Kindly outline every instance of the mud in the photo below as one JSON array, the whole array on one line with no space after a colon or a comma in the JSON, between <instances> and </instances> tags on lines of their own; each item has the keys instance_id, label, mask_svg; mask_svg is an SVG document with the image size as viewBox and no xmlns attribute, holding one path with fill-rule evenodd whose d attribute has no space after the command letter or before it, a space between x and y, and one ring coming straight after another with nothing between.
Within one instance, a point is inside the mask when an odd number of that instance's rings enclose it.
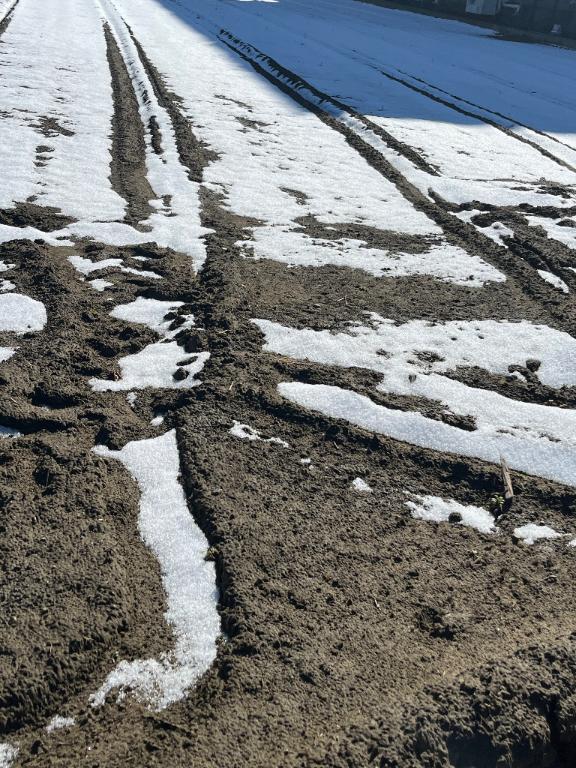
<instances>
[{"instance_id":1,"label":"mud","mask_svg":"<svg viewBox=\"0 0 576 768\"><path fill-rule=\"evenodd\" d=\"M251 318L264 318L299 327L342 329L373 311L401 322L413 319L526 319L570 331L576 327L575 303L535 280L529 245L548 266L564 265L567 255L511 211L506 221L515 227L516 250L499 247L441 203L426 200L358 138L345 133L348 142L443 227L446 237L506 270L508 281L479 290L421 278L386 279L339 267L291 268L273 261L244 258L238 243L248 241L253 221L234 216L214 192L202 187L202 225L208 228L206 266L194 277L187 257L152 244L121 249L83 240L72 249L17 240L0 246L0 258L17 266L10 274L22 292L45 303L50 321L43 332L0 341L19 345L18 353L0 367L0 424L18 429L24 436L0 441L2 602L0 718L3 739L20 745L19 764L36 768L124 768L128 766L264 768L312 766L410 768L569 768L576 760L576 630L573 608L576 592L574 553L561 539L526 548L511 535L516 525L543 520L561 532L576 534L576 494L561 485L513 472L515 503L498 521L500 535L489 537L455 523L432 525L411 518L406 494L433 494L485 507L503 490L499 466L417 448L305 411L279 398L276 384L288 379L337 383L363 393L377 381L373 372L307 364L262 352L263 338ZM118 660L151 657L171 646L159 569L137 534L138 490L122 466L95 456L90 449L99 442L114 448L176 427L184 485L190 511L208 538L217 570L223 637L215 664L184 700L157 714L130 697L94 710L86 702ZM130 406L124 393L92 393L89 377L117 378L119 357L136 352L157 337L144 327L111 318L109 309L139 296L182 301L197 325L176 335L184 353L211 351L198 387L190 390L144 390ZM136 219L143 215L141 125L125 123L133 106L117 49L109 43L109 57L121 96L116 115L112 176ZM182 161L196 181L213 156L197 139L179 101L139 49L158 98L171 117ZM523 400L574 407L576 392L543 388L526 370L524 382L471 369L454 373L460 380ZM330 231L309 217L299 222L308 237L355 237L380 248L419 250L424 243L389 232L343 224ZM115 283L100 294L67 261L71 252L97 260L122 257L126 266L155 270L161 281L107 269L93 274ZM46 231L61 227L58 212L20 207L3 215ZM290 445L238 440L228 432L236 419ZM380 395L385 404L446 418L432 402ZM47 735L42 728L55 713L76 717L76 726ZM363 495L350 487L355 477L363 477L374 491ZM167 414L160 429L149 423L158 412ZM321 112L317 115L335 130L345 130Z\"/></svg>"}]
</instances>

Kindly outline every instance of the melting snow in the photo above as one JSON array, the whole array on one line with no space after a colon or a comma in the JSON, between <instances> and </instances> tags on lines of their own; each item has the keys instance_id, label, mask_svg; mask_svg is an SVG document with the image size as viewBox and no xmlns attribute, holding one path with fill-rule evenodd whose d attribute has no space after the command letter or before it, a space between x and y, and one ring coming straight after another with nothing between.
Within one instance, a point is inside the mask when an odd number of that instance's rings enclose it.
<instances>
[{"instance_id":1,"label":"melting snow","mask_svg":"<svg viewBox=\"0 0 576 768\"><path fill-rule=\"evenodd\" d=\"M559 533L552 528L546 525L538 525L533 523L529 523L514 529L514 534L516 538L523 540L526 545L530 545L541 539L553 539L562 538L564 534Z\"/></svg>"},{"instance_id":2,"label":"melting snow","mask_svg":"<svg viewBox=\"0 0 576 768\"><path fill-rule=\"evenodd\" d=\"M57 715L52 718L46 727L46 732L50 733L56 730L72 727L75 723L75 719L71 717L66 717Z\"/></svg>"},{"instance_id":3,"label":"melting snow","mask_svg":"<svg viewBox=\"0 0 576 768\"><path fill-rule=\"evenodd\" d=\"M444 499L440 497L431 495L421 496L413 494L414 501L404 502L412 511L413 518L434 522L448 522L450 515L457 513L460 517L459 524L474 528L482 533L494 533L496 529L493 515L484 508L471 505L464 505L452 499Z\"/></svg>"},{"instance_id":4,"label":"melting snow","mask_svg":"<svg viewBox=\"0 0 576 768\"><path fill-rule=\"evenodd\" d=\"M548 271L538 269L537 271L541 278L553 286L557 289L565 293L569 293L569 289L566 283L559 277L553 273Z\"/></svg>"},{"instance_id":5,"label":"melting snow","mask_svg":"<svg viewBox=\"0 0 576 768\"><path fill-rule=\"evenodd\" d=\"M353 480L351 484L354 489L359 492L364 493L371 493L372 489L362 478L358 477Z\"/></svg>"},{"instance_id":6,"label":"melting snow","mask_svg":"<svg viewBox=\"0 0 576 768\"><path fill-rule=\"evenodd\" d=\"M262 441L280 445L286 448L290 447L288 443L280 438L276 437L265 438L261 437L261 432L248 425L235 421L232 427L229 431L230 434L240 439L245 439L251 441Z\"/></svg>"},{"instance_id":7,"label":"melting snow","mask_svg":"<svg viewBox=\"0 0 576 768\"><path fill-rule=\"evenodd\" d=\"M118 362L122 374L119 380L99 379L90 379L90 385L94 391L124 391L149 387L168 388L192 388L200 383L195 377L203 368L210 355L206 352L188 354L172 338L181 331L194 325L193 315L187 315L182 325L173 330L168 329L172 322L164 316L182 305L180 301L167 301L138 297L135 301L115 307L110 314L115 318L145 325L158 333L162 340L148 345L140 352L121 358ZM184 378L174 378L174 374L180 370L187 372Z\"/></svg>"},{"instance_id":8,"label":"melting snow","mask_svg":"<svg viewBox=\"0 0 576 768\"><path fill-rule=\"evenodd\" d=\"M175 431L171 430L160 437L128 443L121 451L114 451L100 445L93 449L98 455L120 460L136 480L141 491L140 510L138 524L142 539L159 560L168 607L165 617L172 629L176 642L173 650L157 659L152 658L133 661L121 661L109 675L103 685L91 698L92 707L101 706L112 691L118 688L118 699L122 699L130 691L158 711L184 697L188 690L209 667L216 657L216 640L220 633L220 622L217 607L218 597L214 564L205 560L208 543L188 510L183 490L179 482L179 459Z\"/></svg>"},{"instance_id":9,"label":"melting snow","mask_svg":"<svg viewBox=\"0 0 576 768\"><path fill-rule=\"evenodd\" d=\"M89 281L90 284L95 291L103 292L106 288L111 287L115 284L111 282L103 279L94 279Z\"/></svg>"}]
</instances>

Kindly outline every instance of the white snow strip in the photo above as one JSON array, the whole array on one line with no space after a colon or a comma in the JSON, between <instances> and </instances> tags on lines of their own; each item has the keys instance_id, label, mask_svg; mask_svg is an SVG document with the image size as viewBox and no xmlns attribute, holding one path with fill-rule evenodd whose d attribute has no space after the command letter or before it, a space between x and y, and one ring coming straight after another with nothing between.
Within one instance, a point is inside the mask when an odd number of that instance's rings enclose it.
<instances>
[{"instance_id":1,"label":"white snow strip","mask_svg":"<svg viewBox=\"0 0 576 768\"><path fill-rule=\"evenodd\" d=\"M75 723L75 719L72 717L59 716L57 715L52 718L48 724L45 729L48 734L56 730L72 727Z\"/></svg>"},{"instance_id":2,"label":"white snow strip","mask_svg":"<svg viewBox=\"0 0 576 768\"><path fill-rule=\"evenodd\" d=\"M497 446L516 468L576 485L576 411L515 400L492 391L468 386L445 375L464 367L478 367L495 374L507 374L510 364L525 365L528 360L538 360L540 365L535 374L546 385L556 387L576 385L576 340L564 332L526 322L470 321L454 321L443 323L412 321L399 325L371 313L371 326L354 325L345 333L288 328L265 320L254 321L266 336L265 349L279 354L329 365L366 368L383 374L378 390L399 395L421 397L442 403L446 412L473 419L474 431L465 431L424 417L418 412L399 414L391 417L401 438L422 445L498 461ZM377 422L389 411L365 398ZM339 398L357 398L354 393L339 390ZM554 455L558 462L567 460L566 466L554 466Z\"/></svg>"},{"instance_id":3,"label":"white snow strip","mask_svg":"<svg viewBox=\"0 0 576 768\"><path fill-rule=\"evenodd\" d=\"M188 510L183 490L178 480L180 468L175 431L171 430L160 437L128 443L121 451L113 451L101 445L93 449L98 455L120 460L138 483L141 494L138 524L142 538L159 561L167 603L166 620L175 636L175 648L160 657L133 661L121 661L109 675L98 691L91 696L91 706L100 707L112 691L117 690L117 699L123 699L129 691L157 711L185 697L189 689L210 666L216 657L216 641L220 633L220 622L217 608L218 596L214 563L204 560L209 544Z\"/></svg>"},{"instance_id":4,"label":"white snow strip","mask_svg":"<svg viewBox=\"0 0 576 768\"><path fill-rule=\"evenodd\" d=\"M0 294L0 331L13 332L20 335L29 332L42 330L47 322L46 310L43 303L24 295L17 293Z\"/></svg>"},{"instance_id":5,"label":"white snow strip","mask_svg":"<svg viewBox=\"0 0 576 768\"><path fill-rule=\"evenodd\" d=\"M542 279L550 284L555 288L565 293L569 293L569 289L566 283L559 277L553 273L545 270L536 270Z\"/></svg>"},{"instance_id":6,"label":"white snow strip","mask_svg":"<svg viewBox=\"0 0 576 768\"><path fill-rule=\"evenodd\" d=\"M263 438L258 430L246 424L243 424L235 420L229 432L232 435L240 439L245 439L251 441L261 441L281 445L282 447L289 448L289 443L277 437Z\"/></svg>"},{"instance_id":7,"label":"white snow strip","mask_svg":"<svg viewBox=\"0 0 576 768\"><path fill-rule=\"evenodd\" d=\"M18 748L7 743L0 743L0 768L10 768L13 764L18 754L19 750Z\"/></svg>"},{"instance_id":8,"label":"white snow strip","mask_svg":"<svg viewBox=\"0 0 576 768\"><path fill-rule=\"evenodd\" d=\"M248 243L240 243L246 254L258 259L272 259L283 262L291 266L315 266L332 265L360 269L377 277L402 277L420 275L429 275L443 281L470 286L481 286L488 282L501 282L506 280L505 275L478 257L470 255L460 248L446 243L431 245L426 251L412 253L399 251L395 252L366 246L365 241L348 239L329 240L310 237L304 234L276 227L255 228L253 240Z\"/></svg>"},{"instance_id":9,"label":"white snow strip","mask_svg":"<svg viewBox=\"0 0 576 768\"><path fill-rule=\"evenodd\" d=\"M457 513L460 517L459 524L474 528L482 533L495 533L496 529L493 515L485 509L472 505L464 505L453 499L444 499L440 497L431 495L421 496L413 494L414 501L408 501L404 503L412 510L412 516L417 519L434 522L448 522L450 515Z\"/></svg>"},{"instance_id":10,"label":"white snow strip","mask_svg":"<svg viewBox=\"0 0 576 768\"><path fill-rule=\"evenodd\" d=\"M2 272L10 270L14 268L16 264L9 264L5 262L0 260L0 272Z\"/></svg>"},{"instance_id":11,"label":"white snow strip","mask_svg":"<svg viewBox=\"0 0 576 768\"><path fill-rule=\"evenodd\" d=\"M523 437L487 430L468 431L428 418L417 412L407 412L378 405L367 397L335 386L306 384L297 382L283 382L278 388L281 395L300 406L320 412L327 416L344 420L368 431L386 435L394 439L434 450L476 458L498 464L503 454L511 468L547 478L576 487L576 452L573 445L574 435L572 430L565 442L556 442Z\"/></svg>"},{"instance_id":12,"label":"white snow strip","mask_svg":"<svg viewBox=\"0 0 576 768\"><path fill-rule=\"evenodd\" d=\"M352 482L352 487L357 491L361 493L371 493L372 489L366 481L359 477L356 477Z\"/></svg>"},{"instance_id":13,"label":"white snow strip","mask_svg":"<svg viewBox=\"0 0 576 768\"><path fill-rule=\"evenodd\" d=\"M534 544L536 541L544 539L553 539L562 538L564 534L559 533L552 528L546 525L539 525L532 523L530 523L514 529L514 536L519 539L523 540L526 545Z\"/></svg>"},{"instance_id":14,"label":"white snow strip","mask_svg":"<svg viewBox=\"0 0 576 768\"><path fill-rule=\"evenodd\" d=\"M145 325L163 336L169 335L168 330L171 320L166 320L165 317L168 313L182 306L183 302L179 301L172 301L160 300L142 297L137 297L135 300L129 303L117 306L110 312L111 316L121 320Z\"/></svg>"},{"instance_id":15,"label":"white snow strip","mask_svg":"<svg viewBox=\"0 0 576 768\"><path fill-rule=\"evenodd\" d=\"M562 219L552 219L541 216L527 216L527 220L531 226L541 226L546 232L548 237L557 241L572 249L576 249L576 217L566 217ZM563 225L559 222L565 222Z\"/></svg>"}]
</instances>

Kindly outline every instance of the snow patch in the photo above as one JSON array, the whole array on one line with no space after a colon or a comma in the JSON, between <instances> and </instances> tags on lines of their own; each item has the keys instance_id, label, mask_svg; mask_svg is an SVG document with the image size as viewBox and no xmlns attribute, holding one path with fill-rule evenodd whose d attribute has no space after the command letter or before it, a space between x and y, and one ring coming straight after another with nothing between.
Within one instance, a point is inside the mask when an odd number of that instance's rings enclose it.
<instances>
[{"instance_id":1,"label":"snow patch","mask_svg":"<svg viewBox=\"0 0 576 768\"><path fill-rule=\"evenodd\" d=\"M183 698L189 689L210 666L216 657L216 641L220 633L220 622L217 608L218 596L214 563L205 561L208 542L190 514L179 479L179 459L175 429L159 437L131 442L118 452L99 445L92 450L101 456L120 460L138 483L141 494L138 524L142 539L159 560L167 603L166 621L171 627L176 641L174 649L160 657L133 661L122 660L109 675L98 691L91 696L92 707L101 706L112 691L117 689L117 699L121 700L130 692L154 709L159 710Z\"/></svg>"},{"instance_id":2,"label":"snow patch","mask_svg":"<svg viewBox=\"0 0 576 768\"><path fill-rule=\"evenodd\" d=\"M484 508L471 505L464 505L452 499L444 499L440 497L431 495L421 496L413 494L414 501L408 501L404 503L411 509L413 518L433 522L448 522L451 515L459 515L458 523L467 527L472 527L482 533L494 533L496 530L494 516Z\"/></svg>"},{"instance_id":3,"label":"snow patch","mask_svg":"<svg viewBox=\"0 0 576 768\"><path fill-rule=\"evenodd\" d=\"M537 271L541 278L550 284L555 288L565 293L569 293L569 288L565 282L559 277L553 273L545 270L538 269Z\"/></svg>"},{"instance_id":4,"label":"snow patch","mask_svg":"<svg viewBox=\"0 0 576 768\"><path fill-rule=\"evenodd\" d=\"M18 754L19 750L18 748L7 743L0 743L0 768L10 768L12 765Z\"/></svg>"},{"instance_id":5,"label":"snow patch","mask_svg":"<svg viewBox=\"0 0 576 768\"><path fill-rule=\"evenodd\" d=\"M261 441L280 445L286 448L290 448L289 443L277 437L263 438L258 430L246 424L243 424L235 420L233 425L228 433L240 439L245 439L251 441Z\"/></svg>"},{"instance_id":6,"label":"snow patch","mask_svg":"<svg viewBox=\"0 0 576 768\"><path fill-rule=\"evenodd\" d=\"M514 536L522 541L527 545L534 544L536 541L544 539L553 539L562 538L564 534L559 533L549 526L545 525L540 525L532 523L529 523L514 529Z\"/></svg>"},{"instance_id":7,"label":"snow patch","mask_svg":"<svg viewBox=\"0 0 576 768\"><path fill-rule=\"evenodd\" d=\"M72 727L75 723L75 719L72 717L59 716L57 715L52 718L48 724L45 729L48 734L56 730Z\"/></svg>"},{"instance_id":8,"label":"snow patch","mask_svg":"<svg viewBox=\"0 0 576 768\"><path fill-rule=\"evenodd\" d=\"M43 329L47 321L46 309L41 302L19 293L0 294L0 331L13 332L20 335L34 331L39 331Z\"/></svg>"},{"instance_id":9,"label":"snow patch","mask_svg":"<svg viewBox=\"0 0 576 768\"><path fill-rule=\"evenodd\" d=\"M353 489L361 493L371 493L372 489L366 481L359 477L357 477L352 481L351 485Z\"/></svg>"}]
</instances>

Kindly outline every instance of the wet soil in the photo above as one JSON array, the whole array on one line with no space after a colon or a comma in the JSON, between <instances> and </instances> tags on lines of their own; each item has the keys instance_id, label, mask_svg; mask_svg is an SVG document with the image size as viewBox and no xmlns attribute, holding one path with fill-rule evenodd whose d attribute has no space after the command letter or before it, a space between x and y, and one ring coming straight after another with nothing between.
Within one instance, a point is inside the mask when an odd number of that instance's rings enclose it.
<instances>
[{"instance_id":1,"label":"wet soil","mask_svg":"<svg viewBox=\"0 0 576 768\"><path fill-rule=\"evenodd\" d=\"M523 251L499 247L440 203L425 199L358 138L347 134L348 142L443 227L446 237L506 271L508 281L480 290L423 278L387 279L339 267L291 268L277 262L244 258L238 243L247 240L254 222L233 215L215 192L202 188L202 225L208 228L206 265L195 277L185 256L153 245L119 248L83 241L73 249L17 240L0 246L0 258L17 266L8 275L22 292L45 303L49 320L44 332L0 340L19 349L0 369L0 423L24 434L0 441L0 559L1 565L0 726L4 739L20 745L19 764L36 768L124 768L128 766L264 768L312 766L410 768L568 768L576 761L576 642L574 550L557 540L527 548L511 535L516 525L543 520L561 532L576 534L576 496L571 488L513 472L516 502L498 521L501 534L489 537L455 523L429 525L410 517L409 494L433 494L485 507L503 490L499 466L410 446L304 410L279 398L276 384L287 379L337 384L374 395L375 373L298 362L262 352L263 339L252 318L263 318L298 327L342 329L371 311L402 322L412 319L524 319L575 332L576 306L535 277L535 268ZM137 535L138 489L120 464L95 456L91 450L99 442L114 448L176 427L184 486L191 514L207 536L216 565L224 636L214 666L184 700L157 714L130 697L92 710L87 701L119 659L155 656L171 645L158 566ZM131 406L124 393L94 393L88 379L118 377L118 358L138 351L157 337L144 327L111 318L110 308L141 296L179 301L196 316L196 327L177 334L184 353L211 351L199 386L190 390L144 390ZM117 137L112 168L136 218L142 215L140 185L143 127L125 125L130 98L117 104ZM158 97L172 118L182 162L196 181L214 156L194 138L192 124L141 50ZM575 407L574 391L550 392L532 379L521 382L471 369L452 373L461 380L523 400ZM99 293L67 261L72 252L96 260L122 257L126 266L156 270L159 281L111 269L89 275L110 279L115 285ZM419 249L421 245L389 232L343 225L332 234L357 237L376 247ZM523 249L531 242L549 267L568 257L512 214ZM228 432L236 419L290 445L238 440ZM432 402L381 395L387 405L443 417ZM55 713L76 717L76 726L47 735L42 728ZM34 210L34 227L50 231L55 211ZM300 223L308 236L328 236L322 224L307 218ZM365 495L350 488L353 478L363 477L374 491ZM161 428L149 424L159 411L167 415Z\"/></svg>"}]
</instances>

